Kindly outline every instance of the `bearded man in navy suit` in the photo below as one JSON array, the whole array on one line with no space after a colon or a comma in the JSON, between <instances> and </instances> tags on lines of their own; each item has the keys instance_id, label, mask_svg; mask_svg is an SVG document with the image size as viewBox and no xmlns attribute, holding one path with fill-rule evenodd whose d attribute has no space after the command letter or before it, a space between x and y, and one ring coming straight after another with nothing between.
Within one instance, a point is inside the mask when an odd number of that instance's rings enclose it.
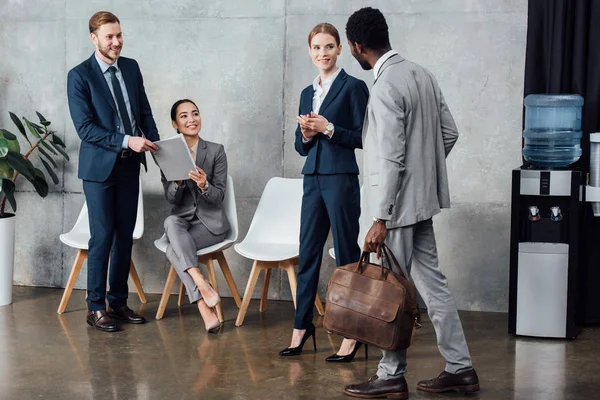
<instances>
[{"instance_id":1,"label":"bearded man in navy suit","mask_svg":"<svg viewBox=\"0 0 600 400\"><path fill-rule=\"evenodd\" d=\"M89 22L90 37L96 48L92 56L68 72L67 91L70 113L76 130L81 140L79 159L78 177L82 179L88 210L91 237L88 252L88 304L87 323L98 330L113 332L118 330L116 320L132 323L146 323L145 319L127 307L128 290L127 286L138 200L140 164L146 166L145 151L155 152L158 148L152 142L160 139L144 87L141 73L137 61L120 56L123 40L119 19L111 13L102 11L93 15ZM109 275L110 292L106 292L107 275ZM106 300L111 308L106 309ZM108 266L110 256L110 275Z\"/></svg>"}]
</instances>

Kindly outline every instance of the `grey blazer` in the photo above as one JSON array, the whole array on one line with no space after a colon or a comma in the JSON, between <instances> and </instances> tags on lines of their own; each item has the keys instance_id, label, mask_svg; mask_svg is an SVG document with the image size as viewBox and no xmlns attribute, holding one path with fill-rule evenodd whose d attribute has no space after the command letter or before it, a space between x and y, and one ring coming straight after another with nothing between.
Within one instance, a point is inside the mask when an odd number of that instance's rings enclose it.
<instances>
[{"instance_id":1,"label":"grey blazer","mask_svg":"<svg viewBox=\"0 0 600 400\"><path fill-rule=\"evenodd\" d=\"M428 219L450 205L447 171L445 160L458 138L457 128L433 73L395 54L383 64L371 90L366 119L363 126L364 176L363 215L367 218L374 217L388 221L387 228L408 226Z\"/></svg>"},{"instance_id":2,"label":"grey blazer","mask_svg":"<svg viewBox=\"0 0 600 400\"><path fill-rule=\"evenodd\" d=\"M224 211L223 203L225 196L227 177L227 160L223 145L199 139L196 163L206 174L209 185L208 189L204 194L191 179L185 180L183 186L179 187L176 182L169 182L161 172L161 179L167 201L173 205L171 213L188 221L192 220L195 213L201 223L205 225L208 230L215 235L219 235L229 230L230 226Z\"/></svg>"}]
</instances>

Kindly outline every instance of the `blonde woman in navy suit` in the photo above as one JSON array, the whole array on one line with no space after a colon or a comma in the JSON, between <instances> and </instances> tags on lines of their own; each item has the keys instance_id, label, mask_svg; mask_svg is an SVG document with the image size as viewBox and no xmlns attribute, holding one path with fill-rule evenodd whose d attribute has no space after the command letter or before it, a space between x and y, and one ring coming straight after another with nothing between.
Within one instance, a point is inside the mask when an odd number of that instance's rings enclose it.
<instances>
[{"instance_id":1,"label":"blonde woman in navy suit","mask_svg":"<svg viewBox=\"0 0 600 400\"><path fill-rule=\"evenodd\" d=\"M305 343L312 335L314 343L313 306L316 296L324 246L330 229L333 235L337 266L358 262L360 255L358 243L360 207L358 175L359 171L355 156L355 149L362 148L362 127L368 100L368 89L364 82L353 77L337 66L337 60L342 48L338 31L332 24L323 23L315 26L308 36L309 53L319 72L313 83L303 90L301 94L295 145L297 152L306 159L302 172L304 176L302 205L298 280L294 329L290 346L279 353L282 357L300 354ZM329 357L326 361L347 362L352 360L360 344L346 339L337 353Z\"/></svg>"}]
</instances>

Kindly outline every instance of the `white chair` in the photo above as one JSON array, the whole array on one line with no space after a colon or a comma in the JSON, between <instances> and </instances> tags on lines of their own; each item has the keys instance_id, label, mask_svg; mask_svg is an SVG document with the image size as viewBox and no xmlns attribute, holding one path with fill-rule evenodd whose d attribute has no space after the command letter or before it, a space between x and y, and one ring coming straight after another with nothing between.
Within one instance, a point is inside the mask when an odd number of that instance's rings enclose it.
<instances>
[{"instance_id":1,"label":"white chair","mask_svg":"<svg viewBox=\"0 0 600 400\"><path fill-rule=\"evenodd\" d=\"M87 203L84 203L74 226L69 232L59 236L61 242L71 247L79 249L65 288L57 313L62 314L65 310L77 279L80 273L83 262L88 258L88 243L91 236L89 227L89 223ZM140 187L138 199L138 204L136 220L133 235L134 240L140 239L144 231L144 212L142 186L140 177ZM134 261L130 260L130 275L141 302L146 304L147 300L133 262Z\"/></svg>"},{"instance_id":2,"label":"white chair","mask_svg":"<svg viewBox=\"0 0 600 400\"><path fill-rule=\"evenodd\" d=\"M260 273L264 269L264 277L260 302L260 313L265 310L271 271L272 268L279 268L287 272L293 300L296 307L296 290L297 282L294 267L298 263L299 249L300 217L303 188L302 179L289 179L276 177L270 179L263 192L247 234L244 240L233 247L241 255L254 261L241 306L236 321L236 326L242 325L255 287ZM315 304L320 315L324 315L323 305L317 295Z\"/></svg>"},{"instance_id":3,"label":"white chair","mask_svg":"<svg viewBox=\"0 0 600 400\"><path fill-rule=\"evenodd\" d=\"M234 244L238 237L239 230L233 182L232 178L228 174L224 205L225 212L231 228L225 239L221 242L212 246L202 249L197 252L199 263L207 266L208 276L210 282L218 293L218 286L214 266L214 260L218 262L232 295L238 307L242 304L239 294L223 252ZM157 320L163 317L177 274L175 268L171 265L157 312L156 317ZM155 241L155 245L160 251L165 252L169 243L165 234L161 238ZM178 306L181 306L185 290L183 283L180 283ZM224 321L221 304L220 302L217 306L217 313L220 321Z\"/></svg>"}]
</instances>

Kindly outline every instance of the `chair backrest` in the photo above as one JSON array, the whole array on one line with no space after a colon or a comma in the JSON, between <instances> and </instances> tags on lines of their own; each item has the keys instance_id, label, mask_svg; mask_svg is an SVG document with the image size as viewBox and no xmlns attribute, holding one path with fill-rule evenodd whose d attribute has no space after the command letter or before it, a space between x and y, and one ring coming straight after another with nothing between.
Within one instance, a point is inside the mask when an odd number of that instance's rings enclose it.
<instances>
[{"instance_id":1,"label":"chair backrest","mask_svg":"<svg viewBox=\"0 0 600 400\"><path fill-rule=\"evenodd\" d=\"M133 239L139 239L142 237L144 230L144 218L143 195L142 184L140 179L140 187L138 199L138 206L137 210L136 223L133 234ZM87 204L85 201L84 203L75 224L71 230L72 233L84 234L90 236L89 221Z\"/></svg>"},{"instance_id":2,"label":"chair backrest","mask_svg":"<svg viewBox=\"0 0 600 400\"><path fill-rule=\"evenodd\" d=\"M225 239L230 240L234 242L237 241L238 235L239 233L237 212L234 187L232 177L228 175L225 195L224 202L224 210L229 222L230 226L230 230Z\"/></svg>"},{"instance_id":3,"label":"chair backrest","mask_svg":"<svg viewBox=\"0 0 600 400\"><path fill-rule=\"evenodd\" d=\"M294 179L275 177L269 180L263 192L247 234L245 240L256 242L295 244L299 243L301 205L303 192L303 186L302 179Z\"/></svg>"}]
</instances>

